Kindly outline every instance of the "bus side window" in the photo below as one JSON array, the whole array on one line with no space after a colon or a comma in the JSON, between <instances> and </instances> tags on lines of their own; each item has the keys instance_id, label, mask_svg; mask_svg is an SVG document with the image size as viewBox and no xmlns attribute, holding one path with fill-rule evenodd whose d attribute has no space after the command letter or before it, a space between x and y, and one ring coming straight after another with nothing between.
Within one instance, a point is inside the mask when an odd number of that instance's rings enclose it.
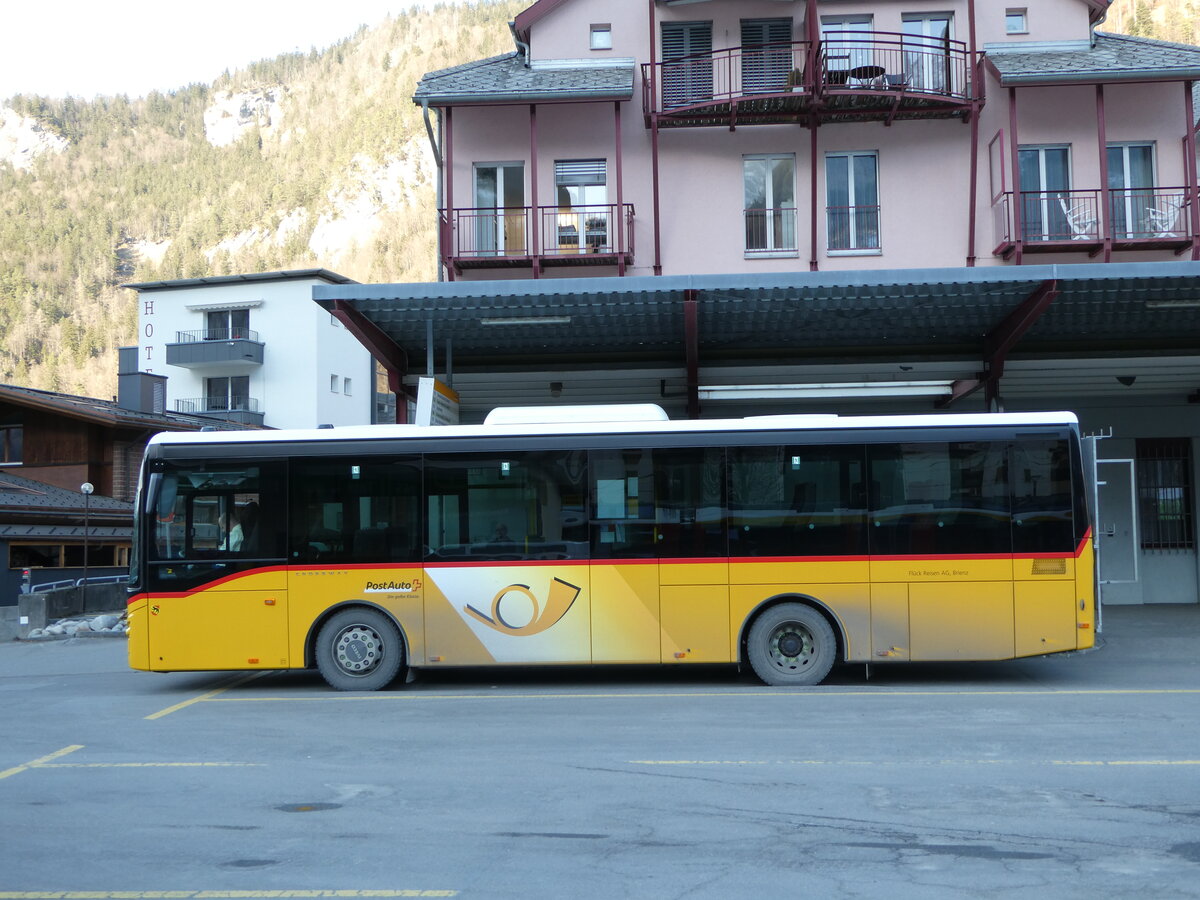
<instances>
[{"instance_id":1,"label":"bus side window","mask_svg":"<svg viewBox=\"0 0 1200 900\"><path fill-rule=\"evenodd\" d=\"M1012 462L1013 541L1015 553L1056 552L1070 552L1074 550L1074 533L1072 507L1072 490L1069 446L1067 440L1046 440L1042 441L1023 441L1012 446Z\"/></svg>"},{"instance_id":2,"label":"bus side window","mask_svg":"<svg viewBox=\"0 0 1200 900\"><path fill-rule=\"evenodd\" d=\"M858 445L838 446L736 447L730 450L730 555L748 557L866 555L865 513L868 493L864 482L865 462L864 448Z\"/></svg>"},{"instance_id":3,"label":"bus side window","mask_svg":"<svg viewBox=\"0 0 1200 900\"><path fill-rule=\"evenodd\" d=\"M872 445L869 449L871 483L879 482L879 496L870 504L869 551L874 555L925 555L1012 552L1006 445L999 442L937 442L933 443Z\"/></svg>"}]
</instances>

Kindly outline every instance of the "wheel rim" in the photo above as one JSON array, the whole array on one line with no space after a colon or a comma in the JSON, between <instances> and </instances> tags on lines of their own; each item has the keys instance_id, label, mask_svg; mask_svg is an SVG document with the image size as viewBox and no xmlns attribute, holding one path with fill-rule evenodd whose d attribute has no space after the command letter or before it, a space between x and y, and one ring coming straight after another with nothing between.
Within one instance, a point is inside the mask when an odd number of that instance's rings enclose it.
<instances>
[{"instance_id":1,"label":"wheel rim","mask_svg":"<svg viewBox=\"0 0 1200 900\"><path fill-rule=\"evenodd\" d=\"M794 673L804 669L812 664L817 654L817 648L811 631L799 622L786 622L779 625L772 631L768 640L768 657L772 666L784 673Z\"/></svg>"},{"instance_id":2,"label":"wheel rim","mask_svg":"<svg viewBox=\"0 0 1200 900\"><path fill-rule=\"evenodd\" d=\"M353 677L360 677L368 675L377 669L383 661L385 652L384 641L377 631L367 625L359 624L351 624L339 631L333 642L333 657L339 669L346 674Z\"/></svg>"}]
</instances>

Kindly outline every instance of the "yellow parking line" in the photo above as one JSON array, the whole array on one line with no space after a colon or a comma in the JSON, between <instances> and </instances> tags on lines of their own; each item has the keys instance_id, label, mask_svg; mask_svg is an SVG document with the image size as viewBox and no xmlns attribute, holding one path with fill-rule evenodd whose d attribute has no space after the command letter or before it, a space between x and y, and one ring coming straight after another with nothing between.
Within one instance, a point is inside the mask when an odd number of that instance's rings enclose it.
<instances>
[{"instance_id":1,"label":"yellow parking line","mask_svg":"<svg viewBox=\"0 0 1200 900\"><path fill-rule=\"evenodd\" d=\"M420 702L470 700L547 700L568 699L577 701L593 699L676 699L726 697L740 698L755 697L819 699L825 697L871 697L878 698L944 696L988 697L993 696L1102 696L1125 695L1185 695L1200 694L1200 689L1089 689L1067 690L924 690L893 691L885 689L825 690L814 688L799 690L778 689L766 690L691 691L670 692L534 693L497 692L464 694L399 692L393 693L336 693L300 696L216 696L227 688L192 699L155 715L162 715L186 705L202 701L229 703L256 702L384 702L391 701Z\"/></svg>"},{"instance_id":2,"label":"yellow parking line","mask_svg":"<svg viewBox=\"0 0 1200 900\"><path fill-rule=\"evenodd\" d=\"M146 720L156 720L177 711L202 701L211 700L223 692L242 685L264 674L265 671L257 671L246 676L240 677L219 688L168 707L145 717Z\"/></svg>"},{"instance_id":3,"label":"yellow parking line","mask_svg":"<svg viewBox=\"0 0 1200 900\"><path fill-rule=\"evenodd\" d=\"M109 768L175 767L261 767L267 764L238 762L126 762L124 763L66 763L38 764L36 768L86 768L90 769Z\"/></svg>"},{"instance_id":4,"label":"yellow parking line","mask_svg":"<svg viewBox=\"0 0 1200 900\"><path fill-rule=\"evenodd\" d=\"M460 893L456 890L395 889L391 890L278 890L148 891L0 891L0 900L161 900L165 898L172 900L256 900L260 898L387 898L410 897L455 897Z\"/></svg>"},{"instance_id":5,"label":"yellow parking line","mask_svg":"<svg viewBox=\"0 0 1200 900\"><path fill-rule=\"evenodd\" d=\"M660 766L773 766L897 767L919 765L942 766L1007 765L1092 766L1200 766L1200 760L1184 759L1172 760L1051 760L983 759L955 759L915 761L895 760L872 761L835 759L825 760L646 760L628 760L629 765Z\"/></svg>"},{"instance_id":6,"label":"yellow parking line","mask_svg":"<svg viewBox=\"0 0 1200 900\"><path fill-rule=\"evenodd\" d=\"M52 753L29 762L0 772L0 780L27 770L27 769L41 766L50 761L56 759L83 748L84 745L71 745Z\"/></svg>"}]
</instances>

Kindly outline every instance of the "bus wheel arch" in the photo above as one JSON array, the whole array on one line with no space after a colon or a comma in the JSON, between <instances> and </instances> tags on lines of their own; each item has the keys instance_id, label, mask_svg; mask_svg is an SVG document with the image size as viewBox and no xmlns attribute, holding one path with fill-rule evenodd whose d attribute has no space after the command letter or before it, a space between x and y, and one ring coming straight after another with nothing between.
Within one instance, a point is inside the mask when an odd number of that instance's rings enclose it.
<instances>
[{"instance_id":1,"label":"bus wheel arch","mask_svg":"<svg viewBox=\"0 0 1200 900\"><path fill-rule=\"evenodd\" d=\"M763 682L771 685L794 686L814 685L822 682L836 662L845 658L846 638L840 622L825 604L810 595L798 594L780 594L763 601L744 620L739 637L739 664L748 664Z\"/></svg>"},{"instance_id":2,"label":"bus wheel arch","mask_svg":"<svg viewBox=\"0 0 1200 900\"><path fill-rule=\"evenodd\" d=\"M369 691L385 688L403 674L410 658L408 639L403 628L391 613L375 604L362 601L350 601L330 608L311 625L306 644L306 666L316 667L326 681L336 690L351 691Z\"/></svg>"}]
</instances>

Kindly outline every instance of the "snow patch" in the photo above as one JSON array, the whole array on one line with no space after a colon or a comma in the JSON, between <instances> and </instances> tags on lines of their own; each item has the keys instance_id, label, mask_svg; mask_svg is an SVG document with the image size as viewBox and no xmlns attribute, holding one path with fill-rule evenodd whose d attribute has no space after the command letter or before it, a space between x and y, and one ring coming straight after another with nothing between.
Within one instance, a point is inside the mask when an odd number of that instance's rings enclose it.
<instances>
[{"instance_id":1,"label":"snow patch","mask_svg":"<svg viewBox=\"0 0 1200 900\"><path fill-rule=\"evenodd\" d=\"M64 138L48 131L33 118L21 115L9 107L0 107L0 161L9 162L15 169L28 171L32 167L34 160L48 152L60 153L67 149L69 142Z\"/></svg>"},{"instance_id":2,"label":"snow patch","mask_svg":"<svg viewBox=\"0 0 1200 900\"><path fill-rule=\"evenodd\" d=\"M253 90L236 92L228 91L215 92L213 102L206 110L203 117L207 141L214 146L223 147L236 143L245 133L257 127L265 135L274 134L279 128L283 118L282 102L287 92L283 85Z\"/></svg>"}]
</instances>

